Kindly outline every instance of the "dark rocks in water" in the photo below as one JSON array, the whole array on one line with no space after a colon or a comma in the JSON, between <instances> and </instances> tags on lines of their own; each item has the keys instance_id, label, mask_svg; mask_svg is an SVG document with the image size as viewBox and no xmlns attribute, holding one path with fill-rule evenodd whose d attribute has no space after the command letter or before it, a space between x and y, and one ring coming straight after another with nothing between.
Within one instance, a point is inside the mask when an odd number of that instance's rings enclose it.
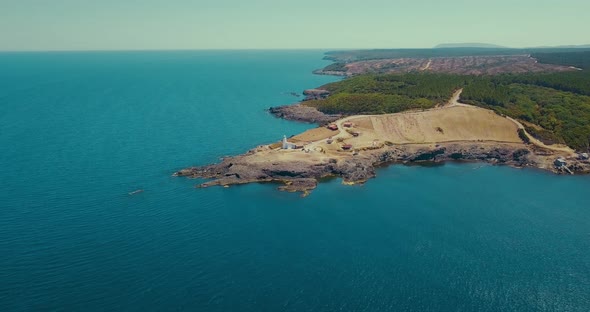
<instances>
[{"instance_id":1,"label":"dark rocks in water","mask_svg":"<svg viewBox=\"0 0 590 312\"><path fill-rule=\"evenodd\" d=\"M304 122L322 124L329 123L337 120L343 116L339 114L333 115L323 113L316 108L299 102L298 104L286 105L274 107L270 107L268 111L275 116L283 119ZM326 99L330 94L329 91L321 89L308 89L303 92L304 97L303 101L316 100ZM299 96L297 93L292 92L291 95Z\"/></svg>"},{"instance_id":2,"label":"dark rocks in water","mask_svg":"<svg viewBox=\"0 0 590 312\"><path fill-rule=\"evenodd\" d=\"M450 154L449 157L454 160L459 160L464 158L464 156L462 152L457 152Z\"/></svg>"},{"instance_id":3,"label":"dark rocks in water","mask_svg":"<svg viewBox=\"0 0 590 312\"><path fill-rule=\"evenodd\" d=\"M334 173L336 173L343 178L345 182L360 183L364 182L369 179L375 177L375 172L374 161L370 159L364 158L352 158L341 162L335 169Z\"/></svg>"},{"instance_id":4,"label":"dark rocks in water","mask_svg":"<svg viewBox=\"0 0 590 312\"><path fill-rule=\"evenodd\" d=\"M330 94L330 92L326 90L320 89L308 89L303 92L303 94L305 97L304 101L311 100L319 100L327 98Z\"/></svg>"},{"instance_id":5,"label":"dark rocks in water","mask_svg":"<svg viewBox=\"0 0 590 312\"><path fill-rule=\"evenodd\" d=\"M316 109L315 107L307 106L303 104L294 104L292 105L287 105L274 107L270 107L268 110L270 113L279 118L290 120L312 123L323 124L332 122L342 117L341 115L331 115L325 114Z\"/></svg>"},{"instance_id":6,"label":"dark rocks in water","mask_svg":"<svg viewBox=\"0 0 590 312\"><path fill-rule=\"evenodd\" d=\"M382 153L377 156L377 159L379 163L383 163L392 162L396 160L398 156L395 152L396 151L389 150Z\"/></svg>"},{"instance_id":7,"label":"dark rocks in water","mask_svg":"<svg viewBox=\"0 0 590 312\"><path fill-rule=\"evenodd\" d=\"M514 151L512 154L512 159L515 161L522 162L526 162L526 157L529 153L530 155L530 151L526 149L521 149Z\"/></svg>"},{"instance_id":8,"label":"dark rocks in water","mask_svg":"<svg viewBox=\"0 0 590 312\"><path fill-rule=\"evenodd\" d=\"M300 97L301 95L299 93L295 92L284 92L286 93L282 93L285 94L290 95L296 97Z\"/></svg>"},{"instance_id":9,"label":"dark rocks in water","mask_svg":"<svg viewBox=\"0 0 590 312\"><path fill-rule=\"evenodd\" d=\"M513 151L507 149L503 149L499 148L493 150L488 153L484 159L489 158L497 159L498 161L505 162L511 159L512 159L512 157Z\"/></svg>"},{"instance_id":10,"label":"dark rocks in water","mask_svg":"<svg viewBox=\"0 0 590 312\"><path fill-rule=\"evenodd\" d=\"M278 187L279 191L296 192L303 192L305 196L310 190L316 189L318 181L312 178L305 178L303 179L297 179L285 181L283 185Z\"/></svg>"},{"instance_id":11,"label":"dark rocks in water","mask_svg":"<svg viewBox=\"0 0 590 312\"><path fill-rule=\"evenodd\" d=\"M412 161L434 161L438 155L441 155L445 153L445 148L441 148L430 151L427 151L419 154L410 159Z\"/></svg>"},{"instance_id":12,"label":"dark rocks in water","mask_svg":"<svg viewBox=\"0 0 590 312\"><path fill-rule=\"evenodd\" d=\"M291 178L296 177L305 176L305 173L295 171L291 170L270 170L266 171L265 169L265 173L269 176L280 177L286 177Z\"/></svg>"}]
</instances>

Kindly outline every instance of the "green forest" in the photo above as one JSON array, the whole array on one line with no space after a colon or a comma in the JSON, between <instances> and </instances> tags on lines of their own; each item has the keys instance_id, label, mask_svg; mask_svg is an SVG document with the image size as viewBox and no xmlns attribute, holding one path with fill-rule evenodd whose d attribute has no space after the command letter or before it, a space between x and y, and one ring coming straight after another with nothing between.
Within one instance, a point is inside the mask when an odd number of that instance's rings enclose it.
<instances>
[{"instance_id":1,"label":"green forest","mask_svg":"<svg viewBox=\"0 0 590 312\"><path fill-rule=\"evenodd\" d=\"M339 113L348 115L365 113L374 114L393 113L411 109L425 109L434 107L436 104L445 103L456 89L464 85L466 76L439 74L422 74L410 73L402 75L362 75L325 85L321 88L331 91L331 96L326 99L306 101L306 105L317 107L320 111L331 114Z\"/></svg>"},{"instance_id":2,"label":"green forest","mask_svg":"<svg viewBox=\"0 0 590 312\"><path fill-rule=\"evenodd\" d=\"M323 112L332 114L336 113L348 115L359 114L374 114L393 113L413 109L426 109L447 102L456 90L463 88L461 101L467 103L491 109L497 112L523 121L527 124L529 133L548 143L564 143L579 150L588 150L590 137L590 74L584 71L531 74L508 74L493 76L473 76L446 74L420 73L373 75L361 75L323 86L322 88L331 91L331 96L326 99L305 101L305 105L313 106Z\"/></svg>"},{"instance_id":3,"label":"green forest","mask_svg":"<svg viewBox=\"0 0 590 312\"><path fill-rule=\"evenodd\" d=\"M532 57L536 58L539 62L549 64L554 64L561 65L572 66L583 69L590 69L590 51L576 51L574 52L555 52L551 53L545 52L536 52L531 54Z\"/></svg>"},{"instance_id":4,"label":"green forest","mask_svg":"<svg viewBox=\"0 0 590 312\"><path fill-rule=\"evenodd\" d=\"M528 127L527 131L538 138L548 143L564 143L579 150L588 150L590 137L590 75L580 72L567 73L536 75L509 75L474 77L465 87L461 97L463 102L492 109L497 112L537 125L541 127Z\"/></svg>"}]
</instances>

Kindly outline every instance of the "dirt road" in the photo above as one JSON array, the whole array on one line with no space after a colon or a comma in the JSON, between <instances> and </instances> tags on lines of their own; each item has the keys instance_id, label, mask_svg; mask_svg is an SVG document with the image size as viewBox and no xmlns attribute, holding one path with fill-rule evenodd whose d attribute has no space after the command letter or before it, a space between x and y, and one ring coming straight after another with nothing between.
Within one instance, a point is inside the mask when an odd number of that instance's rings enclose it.
<instances>
[{"instance_id":1,"label":"dirt road","mask_svg":"<svg viewBox=\"0 0 590 312\"><path fill-rule=\"evenodd\" d=\"M547 149L555 151L568 153L574 155L575 151L567 146L558 144L550 145L545 144L528 133L522 123L515 119L507 116L504 118L506 118L515 124L518 128L523 130L528 137L531 143L536 146ZM466 107L476 107L471 105L462 103L459 102L461 93L463 92L463 89L458 89L453 95L445 107L463 106Z\"/></svg>"},{"instance_id":2,"label":"dirt road","mask_svg":"<svg viewBox=\"0 0 590 312\"><path fill-rule=\"evenodd\" d=\"M432 63L432 59L429 59L428 63L423 67L422 66L421 71L425 71L425 70L429 69Z\"/></svg>"}]
</instances>

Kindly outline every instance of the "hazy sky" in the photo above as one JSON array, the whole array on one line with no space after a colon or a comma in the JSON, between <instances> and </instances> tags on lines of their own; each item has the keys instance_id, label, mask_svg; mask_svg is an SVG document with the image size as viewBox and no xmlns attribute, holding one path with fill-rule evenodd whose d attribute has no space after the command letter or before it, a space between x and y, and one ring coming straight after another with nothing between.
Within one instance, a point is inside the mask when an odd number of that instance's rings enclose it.
<instances>
[{"instance_id":1,"label":"hazy sky","mask_svg":"<svg viewBox=\"0 0 590 312\"><path fill-rule=\"evenodd\" d=\"M193 49L346 48L390 48L431 47L439 43L460 42L483 42L518 47L528 46L590 43L590 0L404 0L303 0L295 1L273 0L7 0L0 0L0 50L100 50L123 49Z\"/></svg>"}]
</instances>

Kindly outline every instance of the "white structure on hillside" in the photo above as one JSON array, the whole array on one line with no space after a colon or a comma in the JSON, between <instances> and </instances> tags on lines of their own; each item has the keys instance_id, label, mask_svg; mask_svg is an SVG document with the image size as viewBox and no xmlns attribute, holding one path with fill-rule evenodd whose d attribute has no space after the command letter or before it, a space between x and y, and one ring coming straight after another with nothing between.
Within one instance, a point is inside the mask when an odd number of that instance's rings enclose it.
<instances>
[{"instance_id":1,"label":"white structure on hillside","mask_svg":"<svg viewBox=\"0 0 590 312\"><path fill-rule=\"evenodd\" d=\"M554 164L557 168L564 167L567 165L566 160L562 157L560 157L554 161Z\"/></svg>"},{"instance_id":2,"label":"white structure on hillside","mask_svg":"<svg viewBox=\"0 0 590 312\"><path fill-rule=\"evenodd\" d=\"M296 144L288 142L285 134L282 143L282 149L294 149L296 148Z\"/></svg>"}]
</instances>

